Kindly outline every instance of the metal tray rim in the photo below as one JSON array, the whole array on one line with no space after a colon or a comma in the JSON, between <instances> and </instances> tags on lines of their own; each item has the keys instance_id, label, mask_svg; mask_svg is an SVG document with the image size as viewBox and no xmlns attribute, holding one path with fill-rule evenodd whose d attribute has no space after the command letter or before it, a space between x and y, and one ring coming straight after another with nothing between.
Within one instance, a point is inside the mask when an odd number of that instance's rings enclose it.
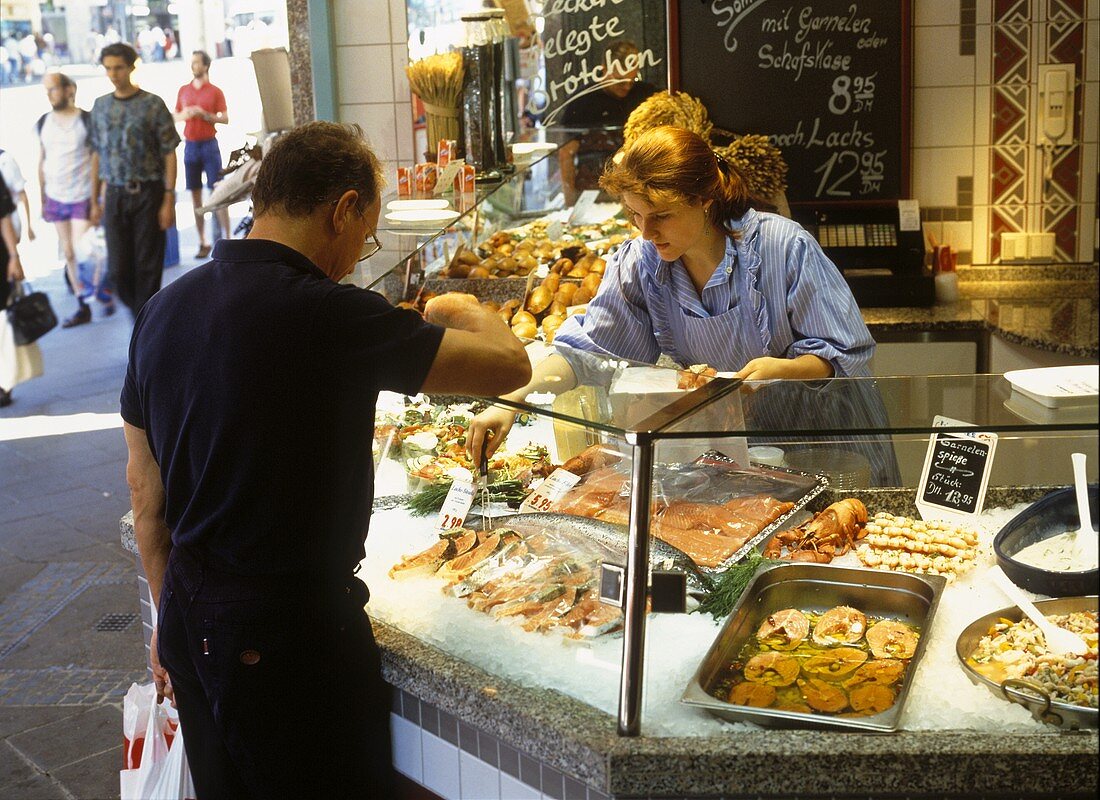
<instances>
[{"instance_id":1,"label":"metal tray rim","mask_svg":"<svg viewBox=\"0 0 1100 800\"><path fill-rule=\"evenodd\" d=\"M977 630L986 630L993 621L1001 617L1019 621L1024 616L1019 606L1011 605L991 612L975 619L964 628L956 640L956 655L966 675L974 684L984 686L996 695L1026 708L1040 721L1060 726L1059 722L1044 718L1043 711L1047 708L1062 720L1073 720L1083 726L1096 728L1100 722L1100 710L1052 700L1047 696L1043 699L1035 698L1030 702L1025 694L1018 694L1025 702L1010 700L1004 692L1003 683L999 684L974 669L966 662L973 649L971 645L964 654L963 647ZM1066 604L1072 605L1077 601L1075 610L1094 610L1100 602L1100 595L1081 595L1073 597L1053 598L1035 601L1036 606L1041 612L1046 608L1052 608L1051 613L1065 613Z\"/></svg>"},{"instance_id":2,"label":"metal tray rim","mask_svg":"<svg viewBox=\"0 0 1100 800\"><path fill-rule=\"evenodd\" d=\"M826 573L831 571L866 574L870 577L901 576L926 585L932 594L922 625L925 631L930 630L944 588L947 582L942 576L907 573L884 573L878 570L823 564L799 563L761 565L756 572L698 666L681 697L681 703L703 708L719 716L762 724L761 719L784 723L787 727L852 730L868 733L889 733L897 730L912 681L908 681L903 685L896 702L891 708L878 714L860 718L837 718L738 706L713 698L702 689L700 679L703 668L728 627L733 624L742 608L755 594L757 585L765 575L777 570L795 569ZM922 634L908 669L910 674L916 669L924 654L929 637ZM881 586L879 588L892 590L892 586Z\"/></svg>"}]
</instances>

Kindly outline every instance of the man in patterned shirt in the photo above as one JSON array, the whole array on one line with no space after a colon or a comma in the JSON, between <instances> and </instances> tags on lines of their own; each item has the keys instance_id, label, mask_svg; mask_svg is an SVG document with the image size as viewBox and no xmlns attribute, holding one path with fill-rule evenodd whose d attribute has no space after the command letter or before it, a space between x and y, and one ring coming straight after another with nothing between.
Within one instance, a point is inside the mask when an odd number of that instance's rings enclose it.
<instances>
[{"instance_id":1,"label":"man in patterned shirt","mask_svg":"<svg viewBox=\"0 0 1100 800\"><path fill-rule=\"evenodd\" d=\"M93 189L91 201L91 218L93 225L103 221L106 237L109 272L119 297L135 317L147 300L160 288L165 250L165 231L175 223L176 148L180 141L171 113L161 98L137 87L131 81L137 54L129 45L118 43L103 48L101 61L115 91L97 99L93 107L91 132Z\"/></svg>"}]
</instances>

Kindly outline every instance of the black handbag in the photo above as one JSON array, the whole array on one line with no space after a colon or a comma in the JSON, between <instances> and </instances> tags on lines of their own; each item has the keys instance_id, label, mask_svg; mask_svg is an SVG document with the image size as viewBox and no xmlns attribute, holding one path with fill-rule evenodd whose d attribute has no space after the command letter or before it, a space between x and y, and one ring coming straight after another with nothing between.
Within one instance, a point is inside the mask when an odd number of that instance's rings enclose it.
<instances>
[{"instance_id":1,"label":"black handbag","mask_svg":"<svg viewBox=\"0 0 1100 800\"><path fill-rule=\"evenodd\" d=\"M7 309L7 315L13 331L13 337L17 346L29 345L58 325L58 319L52 308L48 296L43 292L37 291L25 292L28 285L23 282L16 282Z\"/></svg>"}]
</instances>

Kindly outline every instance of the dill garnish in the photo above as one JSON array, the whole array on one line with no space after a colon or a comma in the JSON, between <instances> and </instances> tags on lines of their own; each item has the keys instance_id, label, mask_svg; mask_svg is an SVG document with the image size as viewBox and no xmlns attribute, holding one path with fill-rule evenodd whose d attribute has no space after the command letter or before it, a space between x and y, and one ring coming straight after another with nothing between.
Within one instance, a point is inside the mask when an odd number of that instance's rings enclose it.
<instances>
[{"instance_id":1,"label":"dill garnish","mask_svg":"<svg viewBox=\"0 0 1100 800\"><path fill-rule=\"evenodd\" d=\"M786 562L763 558L758 552L750 552L744 559L717 576L710 579L710 588L695 611L712 614L716 619L728 616L757 571L762 566L769 566Z\"/></svg>"}]
</instances>

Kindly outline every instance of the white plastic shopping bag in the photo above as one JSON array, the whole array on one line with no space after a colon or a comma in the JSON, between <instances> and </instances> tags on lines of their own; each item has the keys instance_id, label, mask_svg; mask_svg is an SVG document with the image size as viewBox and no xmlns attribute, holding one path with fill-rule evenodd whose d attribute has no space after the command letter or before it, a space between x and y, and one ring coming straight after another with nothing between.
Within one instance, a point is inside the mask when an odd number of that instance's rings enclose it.
<instances>
[{"instance_id":1,"label":"white plastic shopping bag","mask_svg":"<svg viewBox=\"0 0 1100 800\"><path fill-rule=\"evenodd\" d=\"M41 352L36 343L20 346L16 345L13 332L5 309L0 309L0 389L10 390L19 384L43 374L43 364Z\"/></svg>"},{"instance_id":2,"label":"white plastic shopping bag","mask_svg":"<svg viewBox=\"0 0 1100 800\"><path fill-rule=\"evenodd\" d=\"M146 722L143 735L139 737L142 741L141 751L137 756L138 763L136 767L120 770L120 788L121 800L145 800L148 796L148 788L154 786L159 779L160 773L168 759L169 749L164 730L166 713L163 707L157 703L155 689L150 694L142 690L146 687L137 687L139 696L136 714L138 719L143 715ZM124 727L126 723L125 701L124 703ZM148 688L153 689L151 683Z\"/></svg>"},{"instance_id":3,"label":"white plastic shopping bag","mask_svg":"<svg viewBox=\"0 0 1100 800\"><path fill-rule=\"evenodd\" d=\"M183 729L179 726L169 749L166 761L162 765L154 785L145 784L144 798L148 800L196 800L196 792L191 778L184 745Z\"/></svg>"}]
</instances>

